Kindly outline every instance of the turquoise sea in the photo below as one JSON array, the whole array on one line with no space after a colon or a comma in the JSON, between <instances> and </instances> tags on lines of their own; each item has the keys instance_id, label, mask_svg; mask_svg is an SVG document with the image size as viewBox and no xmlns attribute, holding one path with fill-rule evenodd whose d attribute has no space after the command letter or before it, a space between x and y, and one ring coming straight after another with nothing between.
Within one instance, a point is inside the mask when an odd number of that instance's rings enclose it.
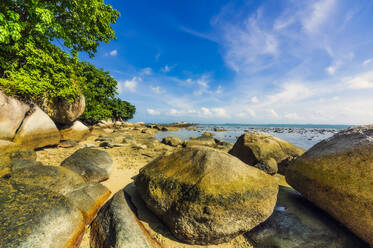
<instances>
[{"instance_id":1,"label":"turquoise sea","mask_svg":"<svg viewBox=\"0 0 373 248\"><path fill-rule=\"evenodd\" d=\"M245 132L250 131L265 132L277 137L288 141L296 145L305 149L309 149L314 145L322 140L330 137L334 134L343 129L350 127L349 125L327 125L305 124L300 125L296 124L223 124L199 124L196 131L184 129L179 129L179 131L159 132L154 136L160 140L167 136L177 136L183 140L187 140L191 137L196 137L201 136L203 132L208 131L214 133L217 139L226 141L231 143L235 143L237 138ZM215 132L213 128L222 128L228 130L224 132Z\"/></svg>"}]
</instances>

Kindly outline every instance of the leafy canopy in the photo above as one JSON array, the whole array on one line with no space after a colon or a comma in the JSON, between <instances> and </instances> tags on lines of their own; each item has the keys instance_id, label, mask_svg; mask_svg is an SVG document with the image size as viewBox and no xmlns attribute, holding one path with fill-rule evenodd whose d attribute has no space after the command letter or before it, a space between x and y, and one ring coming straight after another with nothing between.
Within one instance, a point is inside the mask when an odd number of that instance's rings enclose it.
<instances>
[{"instance_id":1,"label":"leafy canopy","mask_svg":"<svg viewBox=\"0 0 373 248\"><path fill-rule=\"evenodd\" d=\"M109 5L105 4L103 0L71 0L67 1L59 0L0 0L0 79L0 87L9 94L16 95L34 100L41 98L49 98L60 97L71 99L80 95L79 85L84 82L84 78L77 76L79 67L77 57L78 51L86 51L92 58L100 42L108 42L116 37L110 25L115 22L119 16L119 12L115 10ZM67 51L65 52L52 43L62 42Z\"/></svg>"},{"instance_id":2,"label":"leafy canopy","mask_svg":"<svg viewBox=\"0 0 373 248\"><path fill-rule=\"evenodd\" d=\"M81 117L82 120L91 124L103 119L113 118L115 120L126 120L132 118L136 110L134 106L127 102L115 97L117 93L117 86L118 82L109 75L109 73L101 69L98 69L92 65L86 62L82 62L80 65L80 76L86 78L86 82L82 87L83 94L86 99L86 107L85 111Z\"/></svg>"}]
</instances>

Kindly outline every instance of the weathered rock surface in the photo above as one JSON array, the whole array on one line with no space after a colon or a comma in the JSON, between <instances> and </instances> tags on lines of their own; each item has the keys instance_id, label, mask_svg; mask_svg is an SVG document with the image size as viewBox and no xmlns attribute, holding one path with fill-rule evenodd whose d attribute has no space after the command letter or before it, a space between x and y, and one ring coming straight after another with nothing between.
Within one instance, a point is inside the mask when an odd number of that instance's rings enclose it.
<instances>
[{"instance_id":1,"label":"weathered rock surface","mask_svg":"<svg viewBox=\"0 0 373 248\"><path fill-rule=\"evenodd\" d=\"M183 146L186 147L200 146L215 147L216 145L215 139L213 137L201 136L202 137L194 138L189 139L191 140L184 141Z\"/></svg>"},{"instance_id":2,"label":"weathered rock surface","mask_svg":"<svg viewBox=\"0 0 373 248\"><path fill-rule=\"evenodd\" d=\"M78 188L71 192L66 194L66 197L82 212L86 224L90 224L107 199L108 199L111 193L106 187L98 183L89 183Z\"/></svg>"},{"instance_id":3,"label":"weathered rock surface","mask_svg":"<svg viewBox=\"0 0 373 248\"><path fill-rule=\"evenodd\" d=\"M74 172L70 170L63 167L57 166L30 166L25 168L17 169L11 174L10 181L15 184L25 184L37 186L45 188L51 191L65 195L68 193L73 191L85 184L85 180L81 176Z\"/></svg>"},{"instance_id":4,"label":"weathered rock surface","mask_svg":"<svg viewBox=\"0 0 373 248\"><path fill-rule=\"evenodd\" d=\"M16 99L5 94L0 90L0 139L9 140L13 139L26 114L30 110L30 106Z\"/></svg>"},{"instance_id":5,"label":"weathered rock surface","mask_svg":"<svg viewBox=\"0 0 373 248\"><path fill-rule=\"evenodd\" d=\"M89 128L79 121L75 121L71 126L60 130L61 138L63 140L80 141L84 139L89 133Z\"/></svg>"},{"instance_id":6,"label":"weathered rock surface","mask_svg":"<svg viewBox=\"0 0 373 248\"><path fill-rule=\"evenodd\" d=\"M55 122L59 124L69 124L73 123L76 119L82 115L85 109L85 98L86 97L82 96L81 97L76 99L72 102L69 101L65 99L60 98L52 100L52 101L45 100L41 103L41 107L53 120Z\"/></svg>"},{"instance_id":7,"label":"weathered rock surface","mask_svg":"<svg viewBox=\"0 0 373 248\"><path fill-rule=\"evenodd\" d=\"M290 165L287 170L286 177L287 182L308 199L318 206L323 209L363 239L373 246L373 154L373 125L369 125L347 129L317 144L296 160L294 164Z\"/></svg>"},{"instance_id":8,"label":"weathered rock surface","mask_svg":"<svg viewBox=\"0 0 373 248\"><path fill-rule=\"evenodd\" d=\"M226 153L206 147L192 147L155 160L140 170L140 174L136 177L135 182L137 190L149 209L159 216L169 228L175 237L187 243L194 244L215 244L227 241L242 233L250 230L268 218L272 213L276 201L278 186L274 179L265 173L253 167L249 167L238 159Z\"/></svg>"},{"instance_id":9,"label":"weathered rock surface","mask_svg":"<svg viewBox=\"0 0 373 248\"><path fill-rule=\"evenodd\" d=\"M31 247L46 248L63 247L70 248L79 246L84 230L85 224L81 212L68 201L65 197L61 195L43 188L30 185L13 185L4 180L0 179L0 247L14 248L23 247Z\"/></svg>"},{"instance_id":10,"label":"weathered rock surface","mask_svg":"<svg viewBox=\"0 0 373 248\"><path fill-rule=\"evenodd\" d=\"M162 139L162 143L170 146L176 147L182 145L182 141L177 137L169 136L167 137L166 137Z\"/></svg>"},{"instance_id":11,"label":"weathered rock surface","mask_svg":"<svg viewBox=\"0 0 373 248\"><path fill-rule=\"evenodd\" d=\"M337 248L366 248L369 246L354 235L354 234L342 226L323 211L319 209L300 195L298 192L290 188L280 186L277 203L274 212L270 218L251 231L244 235L252 242L255 248L270 248L274 247L279 248Z\"/></svg>"},{"instance_id":12,"label":"weathered rock surface","mask_svg":"<svg viewBox=\"0 0 373 248\"><path fill-rule=\"evenodd\" d=\"M14 139L14 142L21 145L31 148L39 148L58 144L60 140L60 134L54 122L49 118L47 114L42 111L39 107L35 107L30 115L25 118Z\"/></svg>"},{"instance_id":13,"label":"weathered rock surface","mask_svg":"<svg viewBox=\"0 0 373 248\"><path fill-rule=\"evenodd\" d=\"M304 153L304 149L297 147L290 143L270 135L266 133L258 132L246 132L244 135L240 136L235 144L229 153L237 157L244 162L252 166L254 166L266 172L271 175L277 173L279 167L281 173L290 161Z\"/></svg>"},{"instance_id":14,"label":"weathered rock surface","mask_svg":"<svg viewBox=\"0 0 373 248\"><path fill-rule=\"evenodd\" d=\"M149 248L151 247L145 237L144 234L138 225L134 215L128 205L124 196L124 192L121 190L115 194L111 200L106 203L92 223L91 228L90 243L92 248L124 247L129 248Z\"/></svg>"},{"instance_id":15,"label":"weathered rock surface","mask_svg":"<svg viewBox=\"0 0 373 248\"><path fill-rule=\"evenodd\" d=\"M107 152L97 149L87 148L83 148L78 150L69 157L64 160L60 165L64 167L76 172L84 178L88 182L100 182L108 179L111 171L113 167L113 160Z\"/></svg>"},{"instance_id":16,"label":"weathered rock surface","mask_svg":"<svg viewBox=\"0 0 373 248\"><path fill-rule=\"evenodd\" d=\"M14 164L15 163L19 161L35 161L36 159L36 154L33 149L28 149L24 147L22 147L14 143L6 141L2 142L0 142L0 177L2 177L10 173Z\"/></svg>"}]
</instances>

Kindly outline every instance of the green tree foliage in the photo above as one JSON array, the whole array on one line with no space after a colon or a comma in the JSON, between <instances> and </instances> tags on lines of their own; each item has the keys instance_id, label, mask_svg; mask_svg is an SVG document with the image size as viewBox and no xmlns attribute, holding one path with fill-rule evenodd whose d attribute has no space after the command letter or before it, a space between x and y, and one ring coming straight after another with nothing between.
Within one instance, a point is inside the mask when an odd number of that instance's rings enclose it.
<instances>
[{"instance_id":1,"label":"green tree foliage","mask_svg":"<svg viewBox=\"0 0 373 248\"><path fill-rule=\"evenodd\" d=\"M80 94L79 86L85 80L77 75L78 62L77 55L79 51L86 51L92 58L100 42L108 42L116 37L110 25L116 21L120 13L102 0L73 0L69 1L59 0L0 0L0 79L0 85L7 93L20 96L34 100L43 97L51 98L56 97L61 97L72 99ZM51 43L63 42L67 52L62 51L56 46Z\"/></svg>"},{"instance_id":2,"label":"green tree foliage","mask_svg":"<svg viewBox=\"0 0 373 248\"><path fill-rule=\"evenodd\" d=\"M98 69L94 66L86 62L82 62L80 65L80 76L86 78L85 83L81 87L86 100L86 109L84 113L81 117L82 120L88 123L92 124L102 119L112 118L115 120L126 120L132 118L136 110L134 106L127 102L115 97L117 93L117 86L118 82L109 75L109 73L101 69Z\"/></svg>"}]
</instances>

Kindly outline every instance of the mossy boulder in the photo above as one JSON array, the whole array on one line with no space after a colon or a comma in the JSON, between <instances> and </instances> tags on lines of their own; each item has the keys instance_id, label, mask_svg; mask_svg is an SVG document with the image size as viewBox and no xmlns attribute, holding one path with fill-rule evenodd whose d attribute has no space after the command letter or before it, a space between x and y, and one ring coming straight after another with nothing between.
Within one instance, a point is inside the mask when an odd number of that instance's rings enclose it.
<instances>
[{"instance_id":1,"label":"mossy boulder","mask_svg":"<svg viewBox=\"0 0 373 248\"><path fill-rule=\"evenodd\" d=\"M35 107L32 111L23 121L15 136L14 141L16 143L33 149L56 145L60 142L60 134L55 124L46 113L43 112L39 107Z\"/></svg>"},{"instance_id":2,"label":"mossy boulder","mask_svg":"<svg viewBox=\"0 0 373 248\"><path fill-rule=\"evenodd\" d=\"M162 143L170 146L176 147L182 145L182 141L177 137L169 136L167 137L166 137L162 139Z\"/></svg>"},{"instance_id":3,"label":"mossy boulder","mask_svg":"<svg viewBox=\"0 0 373 248\"><path fill-rule=\"evenodd\" d=\"M320 209L315 206L303 197L297 192L291 188L280 186L276 206L273 214L264 222L245 235L253 244L257 248L268 248L272 247L281 248L355 248L367 248L368 245L347 229Z\"/></svg>"},{"instance_id":4,"label":"mossy boulder","mask_svg":"<svg viewBox=\"0 0 373 248\"><path fill-rule=\"evenodd\" d=\"M25 184L37 186L42 187L54 192L65 195L70 192L75 190L86 183L84 179L79 175L73 171L63 167L59 166L32 166L14 170L11 174L10 181L15 184Z\"/></svg>"},{"instance_id":5,"label":"mossy boulder","mask_svg":"<svg viewBox=\"0 0 373 248\"><path fill-rule=\"evenodd\" d=\"M184 141L183 146L186 147L200 146L215 147L216 145L215 139L213 137L203 136L199 136L201 137L194 138L190 138L190 140Z\"/></svg>"},{"instance_id":6,"label":"mossy boulder","mask_svg":"<svg viewBox=\"0 0 373 248\"><path fill-rule=\"evenodd\" d=\"M327 212L372 246L373 246L373 135L373 125L350 128L340 132L329 138L320 142L314 146L287 168L286 178L287 182L304 196L318 206Z\"/></svg>"},{"instance_id":7,"label":"mossy boulder","mask_svg":"<svg viewBox=\"0 0 373 248\"><path fill-rule=\"evenodd\" d=\"M5 180L0 179L0 247L14 248L23 247L51 248L58 247L75 248L79 247L82 236L84 233L85 224L81 212L67 199L62 195L37 186L21 184L14 185Z\"/></svg>"},{"instance_id":8,"label":"mossy boulder","mask_svg":"<svg viewBox=\"0 0 373 248\"><path fill-rule=\"evenodd\" d=\"M135 180L136 188L149 209L161 218L177 239L192 244L216 244L228 241L238 235L248 231L267 219L271 215L277 198L278 186L274 179L262 171L248 166L238 159L226 153L208 147L193 147L181 150L170 155L156 159L140 170L139 174Z\"/></svg>"},{"instance_id":9,"label":"mossy boulder","mask_svg":"<svg viewBox=\"0 0 373 248\"><path fill-rule=\"evenodd\" d=\"M78 150L69 157L64 160L60 165L71 170L77 173L83 177L87 182L100 182L108 179L110 174L113 167L113 161L110 155L106 152L102 150L89 148L83 148Z\"/></svg>"},{"instance_id":10,"label":"mossy boulder","mask_svg":"<svg viewBox=\"0 0 373 248\"><path fill-rule=\"evenodd\" d=\"M97 216L91 224L90 240L91 248L121 247L132 248L151 248L143 232L139 226L136 219L125 198L123 190L119 190L104 206L99 212Z\"/></svg>"},{"instance_id":11,"label":"mossy boulder","mask_svg":"<svg viewBox=\"0 0 373 248\"><path fill-rule=\"evenodd\" d=\"M202 135L202 136L211 137L215 136L216 135L210 132L204 132Z\"/></svg>"},{"instance_id":12,"label":"mossy boulder","mask_svg":"<svg viewBox=\"0 0 373 248\"><path fill-rule=\"evenodd\" d=\"M282 174L290 161L303 154L305 150L283 140L266 133L260 132L247 132L241 136L240 136L229 153L238 158L249 165L254 166L272 175L277 173L279 170Z\"/></svg>"},{"instance_id":13,"label":"mossy boulder","mask_svg":"<svg viewBox=\"0 0 373 248\"><path fill-rule=\"evenodd\" d=\"M19 161L35 161L36 159L36 154L34 150L23 147L16 144L12 142L6 141L0 141L0 177L10 174L10 173L15 162L16 163Z\"/></svg>"}]
</instances>

